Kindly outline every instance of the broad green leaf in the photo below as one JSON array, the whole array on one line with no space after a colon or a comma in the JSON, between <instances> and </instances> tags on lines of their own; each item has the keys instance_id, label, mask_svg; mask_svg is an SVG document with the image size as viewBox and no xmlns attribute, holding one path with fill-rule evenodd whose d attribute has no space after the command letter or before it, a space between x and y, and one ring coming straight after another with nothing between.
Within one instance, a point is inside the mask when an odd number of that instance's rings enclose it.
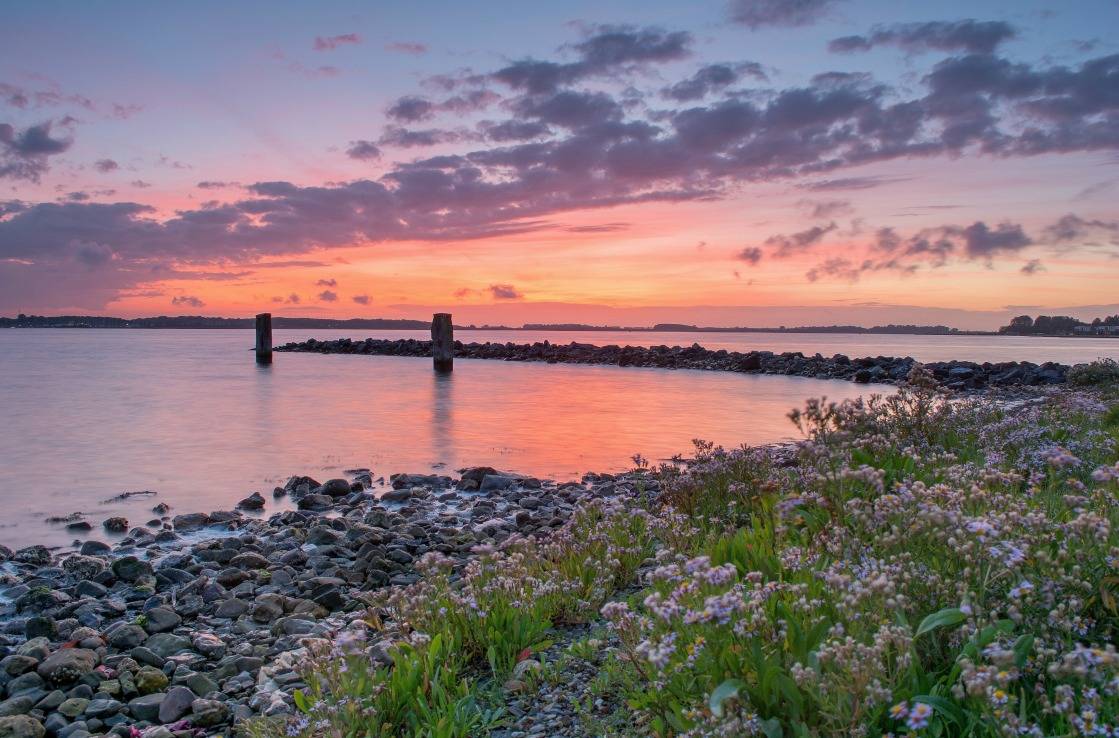
<instances>
[{"instance_id":1,"label":"broad green leaf","mask_svg":"<svg viewBox=\"0 0 1119 738\"><path fill-rule=\"evenodd\" d=\"M713 691L709 699L709 706L713 716L721 718L723 715L723 703L729 699L736 699L739 694L739 689L746 686L742 680L732 678L724 681Z\"/></svg>"},{"instance_id":2,"label":"broad green leaf","mask_svg":"<svg viewBox=\"0 0 1119 738\"><path fill-rule=\"evenodd\" d=\"M918 702L927 704L933 708L934 712L949 720L959 725L963 725L965 720L965 715L959 706L955 703L943 697L932 695L925 694L912 697L913 704Z\"/></svg>"},{"instance_id":3,"label":"broad green leaf","mask_svg":"<svg viewBox=\"0 0 1119 738\"><path fill-rule=\"evenodd\" d=\"M296 706L301 712L306 713L308 712L308 706L306 698L303 692L297 689L293 693L293 700Z\"/></svg>"},{"instance_id":4,"label":"broad green leaf","mask_svg":"<svg viewBox=\"0 0 1119 738\"><path fill-rule=\"evenodd\" d=\"M937 628L955 626L966 621L968 615L958 608L946 608L925 617L920 624L915 634L915 638Z\"/></svg>"},{"instance_id":5,"label":"broad green leaf","mask_svg":"<svg viewBox=\"0 0 1119 738\"><path fill-rule=\"evenodd\" d=\"M767 738L783 738L783 731L779 720L775 718L771 718L761 722L761 727L762 731Z\"/></svg>"}]
</instances>

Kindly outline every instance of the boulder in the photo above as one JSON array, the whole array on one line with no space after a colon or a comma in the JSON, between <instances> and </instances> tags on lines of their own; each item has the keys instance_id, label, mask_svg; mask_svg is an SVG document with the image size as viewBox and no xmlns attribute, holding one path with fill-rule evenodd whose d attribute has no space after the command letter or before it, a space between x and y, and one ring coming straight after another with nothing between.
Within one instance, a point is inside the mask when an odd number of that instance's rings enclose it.
<instances>
[{"instance_id":1,"label":"boulder","mask_svg":"<svg viewBox=\"0 0 1119 738\"><path fill-rule=\"evenodd\" d=\"M144 612L147 619L145 627L148 633L159 633L171 631L181 623L182 619L176 612L164 607L156 607Z\"/></svg>"},{"instance_id":2,"label":"boulder","mask_svg":"<svg viewBox=\"0 0 1119 738\"><path fill-rule=\"evenodd\" d=\"M265 500L259 492L253 492L252 494L243 499L238 502L237 507L241 509L250 510L261 510L265 505Z\"/></svg>"},{"instance_id":3,"label":"boulder","mask_svg":"<svg viewBox=\"0 0 1119 738\"><path fill-rule=\"evenodd\" d=\"M39 721L29 716L21 715L17 716L0 717L0 738L42 738L45 734L45 729Z\"/></svg>"},{"instance_id":4,"label":"boulder","mask_svg":"<svg viewBox=\"0 0 1119 738\"><path fill-rule=\"evenodd\" d=\"M190 641L185 637L169 633L159 633L150 636L145 642L144 646L159 657L167 658L179 652L190 648Z\"/></svg>"},{"instance_id":5,"label":"boulder","mask_svg":"<svg viewBox=\"0 0 1119 738\"><path fill-rule=\"evenodd\" d=\"M316 492L320 494L328 495L332 497L342 497L348 495L351 491L350 483L344 479L336 478L325 481Z\"/></svg>"},{"instance_id":6,"label":"boulder","mask_svg":"<svg viewBox=\"0 0 1119 738\"><path fill-rule=\"evenodd\" d=\"M37 674L52 685L60 685L69 684L77 681L87 674L91 673L98 663L98 656L94 651L82 648L70 648L57 651L37 666Z\"/></svg>"},{"instance_id":7,"label":"boulder","mask_svg":"<svg viewBox=\"0 0 1119 738\"><path fill-rule=\"evenodd\" d=\"M145 561L140 560L134 556L124 556L114 561L112 565L112 570L115 576L120 579L127 582L134 582L142 577L148 576L152 575L153 571L151 564Z\"/></svg>"},{"instance_id":8,"label":"boulder","mask_svg":"<svg viewBox=\"0 0 1119 738\"><path fill-rule=\"evenodd\" d=\"M189 712L196 696L189 688L182 686L176 686L168 691L160 706L158 713L158 721L163 724L176 722Z\"/></svg>"},{"instance_id":9,"label":"boulder","mask_svg":"<svg viewBox=\"0 0 1119 738\"><path fill-rule=\"evenodd\" d=\"M128 702L128 708L132 715L139 720L154 722L158 721L161 707L166 697L164 693L153 693L134 698Z\"/></svg>"},{"instance_id":10,"label":"boulder","mask_svg":"<svg viewBox=\"0 0 1119 738\"><path fill-rule=\"evenodd\" d=\"M204 513L188 513L186 514L176 515L172 520L172 524L175 530L181 532L198 530L206 526L210 523L210 516Z\"/></svg>"}]
</instances>

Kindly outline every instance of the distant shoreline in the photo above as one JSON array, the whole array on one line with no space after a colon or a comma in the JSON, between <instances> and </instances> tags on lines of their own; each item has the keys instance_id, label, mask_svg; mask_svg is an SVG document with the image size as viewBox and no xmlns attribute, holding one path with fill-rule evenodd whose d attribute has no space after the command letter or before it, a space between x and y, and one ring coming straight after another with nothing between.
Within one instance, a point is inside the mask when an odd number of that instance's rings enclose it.
<instances>
[{"instance_id":1,"label":"distant shoreline","mask_svg":"<svg viewBox=\"0 0 1119 738\"><path fill-rule=\"evenodd\" d=\"M608 326L577 324L540 324L530 323L519 327L500 325L454 325L460 331L555 332L671 333L724 334L797 334L957 336L993 336L1083 338L1119 338L1119 334L1031 333L1017 333L998 331L961 330L944 326L892 325L866 327L849 325L777 327L735 327L701 326L674 323L649 326ZM161 316L129 319L97 316L21 316L17 318L0 317L0 328L81 329L103 329L246 330L254 328L254 319L195 316ZM278 330L353 330L426 331L431 327L429 321L378 318L330 319L274 316L271 327Z\"/></svg>"}]
</instances>

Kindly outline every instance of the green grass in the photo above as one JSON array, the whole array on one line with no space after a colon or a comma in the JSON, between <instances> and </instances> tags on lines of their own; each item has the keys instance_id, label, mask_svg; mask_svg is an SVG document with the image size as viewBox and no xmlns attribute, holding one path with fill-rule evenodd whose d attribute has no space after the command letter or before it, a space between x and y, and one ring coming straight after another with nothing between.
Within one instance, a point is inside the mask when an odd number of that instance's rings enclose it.
<instances>
[{"instance_id":1,"label":"green grass","mask_svg":"<svg viewBox=\"0 0 1119 738\"><path fill-rule=\"evenodd\" d=\"M259 735L480 736L507 722L499 688L518 662L549 647L559 625L605 620L613 637L578 640L527 682L561 685L567 659L598 665L577 715L593 735L734 736L1071 736L1119 728L1119 657L1114 653L1119 597L1119 411L1115 387L1060 393L1009 410L981 400L949 401L919 384L894 396L838 405L815 401L791 418L808 436L793 467L774 466L767 455L750 450L725 451L699 443L694 463L642 472L662 484L661 504L651 507L646 496L585 505L550 541L518 541L499 551L484 551L458 576L434 556L422 562L423 580L381 596L369 622L401 637L392 668L374 666L362 652L347 653L337 644L308 663L309 693L300 700L305 720L253 724ZM592 710L595 697L620 707L605 717ZM640 580L643 590L621 601L616 598Z\"/></svg>"}]
</instances>

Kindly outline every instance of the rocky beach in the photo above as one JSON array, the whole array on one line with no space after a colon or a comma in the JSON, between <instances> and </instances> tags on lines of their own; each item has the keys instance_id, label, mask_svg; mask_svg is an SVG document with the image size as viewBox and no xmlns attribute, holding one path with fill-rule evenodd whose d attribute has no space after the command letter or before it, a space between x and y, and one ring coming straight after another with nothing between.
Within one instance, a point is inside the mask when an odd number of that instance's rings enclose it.
<instances>
[{"instance_id":1,"label":"rocky beach","mask_svg":"<svg viewBox=\"0 0 1119 738\"><path fill-rule=\"evenodd\" d=\"M775 353L770 351L743 352L707 349L696 343L689 347L659 345L653 347L584 344L580 343L554 344L547 341L529 344L505 343L465 343L456 340L453 351L458 358L492 360L738 372L834 379L865 383L899 384L918 362L910 357L873 357L851 358L842 354L826 357L820 354L807 356L800 352ZM1064 384L1070 366L1054 362L1034 363L1027 361L991 362L948 361L923 364L942 387L958 391L979 390L989 387L1013 387ZM422 357L431 356L431 342L414 339L358 339L342 338L334 340L311 339L277 346L274 351L289 352Z\"/></svg>"},{"instance_id":2,"label":"rocky beach","mask_svg":"<svg viewBox=\"0 0 1119 738\"><path fill-rule=\"evenodd\" d=\"M73 551L53 551L40 545L13 551L0 547L2 605L0 735L36 738L45 735L73 738L102 734L157 737L226 734L238 722L254 716L286 715L294 711L292 693L306 686L296 668L306 657L307 643L330 638L363 618L374 591L419 580L413 563L433 551L463 567L479 545L497 545L511 536L543 537L566 523L578 503L657 489L657 483L640 475L588 475L578 482L556 483L480 467L462 470L461 476L402 474L376 480L368 470L350 470L349 477L320 481L298 475L273 491L274 498L289 496L299 507L264 519L247 517L238 510L171 515L165 504L154 505L152 522L133 528L122 518L109 518L104 525L128 530L115 546L89 540ZM368 647L373 657L384 660L395 633L390 629ZM266 497L256 492L237 504L244 511L266 507Z\"/></svg>"}]
</instances>

